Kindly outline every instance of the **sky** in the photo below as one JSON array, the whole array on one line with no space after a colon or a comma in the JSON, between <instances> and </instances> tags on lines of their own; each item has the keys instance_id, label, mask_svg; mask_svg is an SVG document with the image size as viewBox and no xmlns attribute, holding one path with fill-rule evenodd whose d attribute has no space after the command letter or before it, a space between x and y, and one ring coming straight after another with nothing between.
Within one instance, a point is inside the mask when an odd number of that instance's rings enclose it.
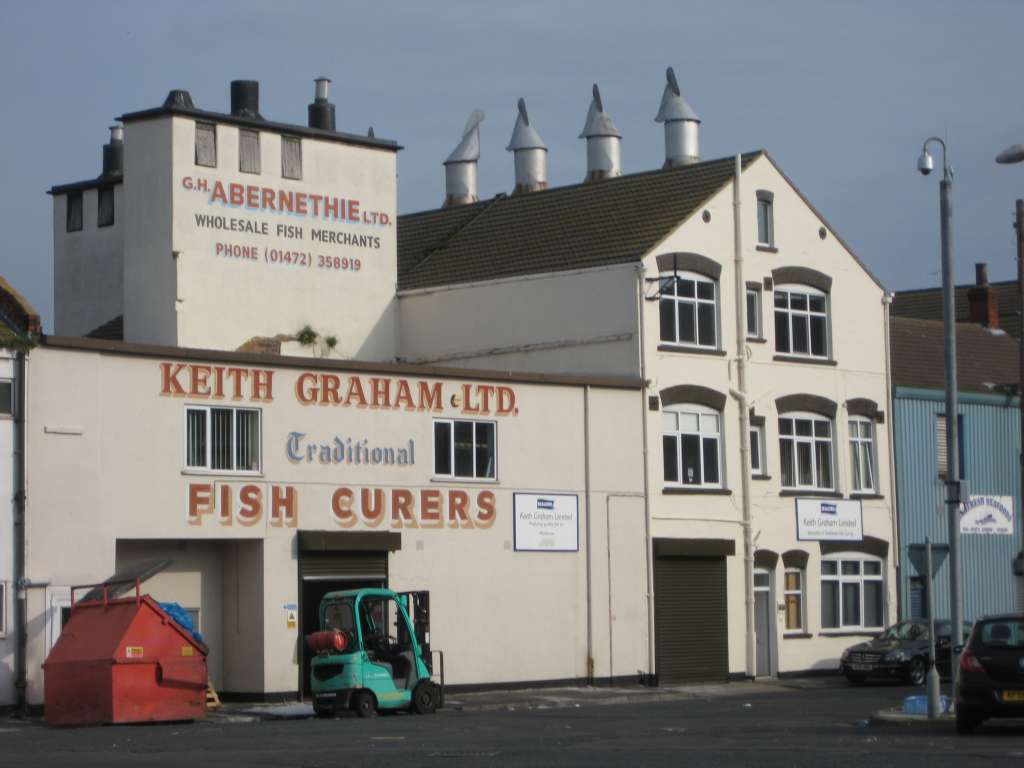
<instances>
[{"instance_id":1,"label":"sky","mask_svg":"<svg viewBox=\"0 0 1024 768\"><path fill-rule=\"evenodd\" d=\"M525 97L532 122L548 145L551 186L580 182L585 174L585 140L579 139L594 82L598 82L606 109L623 135L623 172L630 173L660 168L664 151L662 127L654 122L669 65L674 67L683 94L701 118L701 154L706 160L764 147L848 244L890 291L939 284L938 172L925 179L914 170L923 140L936 134L947 141L954 173L954 240L959 284L973 281L975 261L987 261L992 281L1015 276L1013 201L1024 196L1024 165L996 166L994 156L1009 144L1024 143L1024 2L1017 0L780 0L569 1L301 2L106 2L0 1L0 109L1 232L0 272L42 313L45 331L53 330L51 185L95 178L114 117L161 104L170 89L188 89L198 107L227 113L231 79L260 80L261 113L270 120L304 124L315 76L330 76L339 130L394 139L404 147L398 158L399 213L435 208L444 200L443 160L456 145L470 110L483 109L480 197L512 191L513 165L507 146L520 97Z\"/></svg>"}]
</instances>

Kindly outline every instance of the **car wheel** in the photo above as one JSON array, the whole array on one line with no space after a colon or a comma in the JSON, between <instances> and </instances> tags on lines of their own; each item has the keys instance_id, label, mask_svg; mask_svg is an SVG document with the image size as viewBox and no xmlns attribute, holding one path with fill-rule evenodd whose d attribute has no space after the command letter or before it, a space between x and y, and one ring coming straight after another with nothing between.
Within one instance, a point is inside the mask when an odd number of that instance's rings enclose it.
<instances>
[{"instance_id":1,"label":"car wheel","mask_svg":"<svg viewBox=\"0 0 1024 768\"><path fill-rule=\"evenodd\" d=\"M429 680L421 680L414 689L412 696L412 710L417 714L431 714L436 711L438 700L438 693L437 686Z\"/></svg>"},{"instance_id":2,"label":"car wheel","mask_svg":"<svg viewBox=\"0 0 1024 768\"><path fill-rule=\"evenodd\" d=\"M847 673L845 676L850 683L856 685L863 685L866 680L866 676L857 674Z\"/></svg>"},{"instance_id":3,"label":"car wheel","mask_svg":"<svg viewBox=\"0 0 1024 768\"><path fill-rule=\"evenodd\" d=\"M908 681L911 685L918 686L925 684L927 674L927 667L924 659L920 657L916 657L912 659L908 669L907 676Z\"/></svg>"},{"instance_id":4,"label":"car wheel","mask_svg":"<svg viewBox=\"0 0 1024 768\"><path fill-rule=\"evenodd\" d=\"M352 708L359 717L371 717L377 714L377 704L374 696L370 691L362 690L356 692L352 698Z\"/></svg>"}]
</instances>

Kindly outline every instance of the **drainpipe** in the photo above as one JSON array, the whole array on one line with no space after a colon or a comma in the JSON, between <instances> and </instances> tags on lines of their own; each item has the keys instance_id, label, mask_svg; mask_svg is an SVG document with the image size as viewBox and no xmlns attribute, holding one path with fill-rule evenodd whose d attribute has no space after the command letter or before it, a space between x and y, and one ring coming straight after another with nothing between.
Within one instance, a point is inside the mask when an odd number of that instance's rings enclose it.
<instances>
[{"instance_id":1,"label":"drainpipe","mask_svg":"<svg viewBox=\"0 0 1024 768\"><path fill-rule=\"evenodd\" d=\"M895 428L894 397L891 375L890 361L891 353L890 318L893 295L885 292L882 297L884 328L885 356L885 388L887 401L886 406L888 413L886 434L888 441L888 464L891 507L890 511L892 534L892 563L897 575L897 615L902 615L901 606L902 592L900 588L902 571L898 531L898 505L896 481L894 432Z\"/></svg>"},{"instance_id":2,"label":"drainpipe","mask_svg":"<svg viewBox=\"0 0 1024 768\"><path fill-rule=\"evenodd\" d=\"M593 626L592 589L591 517L590 440L589 413L590 385L585 385L583 389L584 447L584 473L586 518L585 535L586 565L587 655L587 685L593 685L594 679Z\"/></svg>"},{"instance_id":3,"label":"drainpipe","mask_svg":"<svg viewBox=\"0 0 1024 768\"><path fill-rule=\"evenodd\" d=\"M28 710L26 693L27 683L27 600L25 572L25 510L26 502L25 419L27 383L26 352L18 351L15 358L15 378L16 402L15 406L13 459L14 463L13 524L14 551L13 555L15 598L15 630L16 634L15 669L16 711L26 717Z\"/></svg>"},{"instance_id":4,"label":"drainpipe","mask_svg":"<svg viewBox=\"0 0 1024 768\"><path fill-rule=\"evenodd\" d=\"M639 335L640 367L642 385L640 393L642 436L643 486L644 508L644 528L647 560L646 564L648 629L648 670L649 680L654 682L656 673L655 666L654 605L653 580L653 547L650 500L647 407L647 388L644 319L644 283L645 265L641 262L637 268L637 303Z\"/></svg>"},{"instance_id":5,"label":"drainpipe","mask_svg":"<svg viewBox=\"0 0 1024 768\"><path fill-rule=\"evenodd\" d=\"M743 274L743 260L741 234L741 199L740 192L741 156L736 154L733 187L734 230L734 280L736 313L737 375L738 390L730 390L730 394L738 401L740 416L741 496L744 562L745 638L745 671L748 678L756 677L753 575L754 558L751 522L750 479L751 472L749 436L750 432L749 403L746 385L746 323L745 319L746 289Z\"/></svg>"}]
</instances>

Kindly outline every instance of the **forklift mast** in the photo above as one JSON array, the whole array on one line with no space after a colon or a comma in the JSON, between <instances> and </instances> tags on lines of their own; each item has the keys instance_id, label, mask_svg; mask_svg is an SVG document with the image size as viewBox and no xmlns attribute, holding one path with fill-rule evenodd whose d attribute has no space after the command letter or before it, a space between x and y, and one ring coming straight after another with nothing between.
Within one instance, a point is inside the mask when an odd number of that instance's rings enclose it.
<instances>
[{"instance_id":1,"label":"forklift mast","mask_svg":"<svg viewBox=\"0 0 1024 768\"><path fill-rule=\"evenodd\" d=\"M423 660L429 671L433 673L432 655L430 647L430 600L429 591L412 591L408 592L397 593L402 605L410 619L417 642L421 648ZM398 642L408 642L407 630L403 622L398 622Z\"/></svg>"}]
</instances>

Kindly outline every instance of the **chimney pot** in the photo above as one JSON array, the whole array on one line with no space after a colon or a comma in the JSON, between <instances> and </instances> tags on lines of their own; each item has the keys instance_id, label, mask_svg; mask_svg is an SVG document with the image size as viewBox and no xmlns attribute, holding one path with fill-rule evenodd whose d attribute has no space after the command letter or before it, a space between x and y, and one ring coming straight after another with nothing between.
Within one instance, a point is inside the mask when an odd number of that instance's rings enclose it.
<instances>
[{"instance_id":1,"label":"chimney pot","mask_svg":"<svg viewBox=\"0 0 1024 768\"><path fill-rule=\"evenodd\" d=\"M485 113L481 110L474 110L470 115L464 127L461 141L444 162L445 172L446 195L443 207L448 207L478 202L477 165L480 153L479 125L485 118Z\"/></svg>"},{"instance_id":2,"label":"chimney pot","mask_svg":"<svg viewBox=\"0 0 1024 768\"><path fill-rule=\"evenodd\" d=\"M259 81L247 80L235 80L230 83L231 109L230 115L254 119L262 119L259 110Z\"/></svg>"},{"instance_id":3,"label":"chimney pot","mask_svg":"<svg viewBox=\"0 0 1024 768\"><path fill-rule=\"evenodd\" d=\"M124 153L123 132L123 126L110 126L110 141L102 149L102 177L120 176L123 172L123 157Z\"/></svg>"},{"instance_id":4,"label":"chimney pot","mask_svg":"<svg viewBox=\"0 0 1024 768\"><path fill-rule=\"evenodd\" d=\"M621 134L605 110L598 86L595 82L592 92L592 98L584 128L579 137L587 140L587 173L585 181L594 181L621 175Z\"/></svg>"},{"instance_id":5,"label":"chimney pot","mask_svg":"<svg viewBox=\"0 0 1024 768\"><path fill-rule=\"evenodd\" d=\"M520 98L517 105L518 114L512 136L506 150L514 152L515 178L514 193L538 191L547 188L547 148L537 131L532 125L527 112L525 100Z\"/></svg>"},{"instance_id":6,"label":"chimney pot","mask_svg":"<svg viewBox=\"0 0 1024 768\"><path fill-rule=\"evenodd\" d=\"M336 128L336 122L335 105L328 100L328 95L330 79L323 77L315 78L315 91L314 102L308 105L307 111L309 127L334 132Z\"/></svg>"},{"instance_id":7,"label":"chimney pot","mask_svg":"<svg viewBox=\"0 0 1024 768\"><path fill-rule=\"evenodd\" d=\"M663 165L667 168L699 162L699 117L682 96L673 68L669 67L666 71L666 83L656 121L664 124L666 161Z\"/></svg>"},{"instance_id":8,"label":"chimney pot","mask_svg":"<svg viewBox=\"0 0 1024 768\"><path fill-rule=\"evenodd\" d=\"M996 290L988 284L987 263L976 263L976 285L969 288L967 292L970 322L979 324L990 329L995 329L999 327L998 297Z\"/></svg>"}]
</instances>

